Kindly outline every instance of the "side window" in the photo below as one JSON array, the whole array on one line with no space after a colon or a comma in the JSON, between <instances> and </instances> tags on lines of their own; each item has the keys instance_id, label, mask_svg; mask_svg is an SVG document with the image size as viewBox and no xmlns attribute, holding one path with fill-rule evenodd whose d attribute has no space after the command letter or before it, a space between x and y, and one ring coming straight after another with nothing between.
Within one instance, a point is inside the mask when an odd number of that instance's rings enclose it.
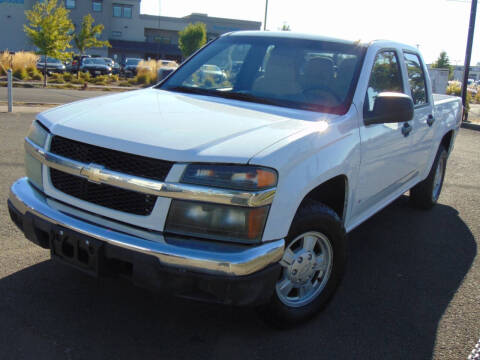
<instances>
[{"instance_id":1,"label":"side window","mask_svg":"<svg viewBox=\"0 0 480 360\"><path fill-rule=\"evenodd\" d=\"M399 92L403 93L403 88L401 72L396 53L393 51L384 51L379 53L378 53L375 59L370 78L365 101L365 106L368 111L372 111L375 103L375 99L380 92Z\"/></svg>"},{"instance_id":2,"label":"side window","mask_svg":"<svg viewBox=\"0 0 480 360\"><path fill-rule=\"evenodd\" d=\"M414 104L415 105L427 104L426 84L424 71L419 58L418 55L411 53L404 53L405 62L407 69L408 79Z\"/></svg>"}]
</instances>

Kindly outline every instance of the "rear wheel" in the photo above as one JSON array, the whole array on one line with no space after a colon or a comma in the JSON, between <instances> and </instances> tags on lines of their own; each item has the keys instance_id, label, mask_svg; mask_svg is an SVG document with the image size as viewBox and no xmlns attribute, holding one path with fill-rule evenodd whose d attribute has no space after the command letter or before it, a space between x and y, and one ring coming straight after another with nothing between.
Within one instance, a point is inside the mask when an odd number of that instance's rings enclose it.
<instances>
[{"instance_id":1,"label":"rear wheel","mask_svg":"<svg viewBox=\"0 0 480 360\"><path fill-rule=\"evenodd\" d=\"M424 209L431 209L437 202L441 193L445 174L448 155L447 151L443 145L441 145L438 150L434 162L427 178L418 184L410 190L410 202L414 207Z\"/></svg>"},{"instance_id":2,"label":"rear wheel","mask_svg":"<svg viewBox=\"0 0 480 360\"><path fill-rule=\"evenodd\" d=\"M274 294L270 302L260 309L261 314L267 322L282 328L291 326L310 319L317 313L324 308L332 297L343 275L346 257L346 245L345 234L342 223L338 215L330 208L318 202L310 202L298 210L292 225L287 240L287 246L280 262L282 269L281 275L277 282Z\"/></svg>"}]
</instances>

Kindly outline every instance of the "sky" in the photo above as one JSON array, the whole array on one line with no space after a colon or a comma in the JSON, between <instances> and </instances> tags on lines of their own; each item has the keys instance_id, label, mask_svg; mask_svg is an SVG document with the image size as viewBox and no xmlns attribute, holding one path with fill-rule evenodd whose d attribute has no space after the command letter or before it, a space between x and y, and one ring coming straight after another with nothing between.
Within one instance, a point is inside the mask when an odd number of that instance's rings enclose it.
<instances>
[{"instance_id":1,"label":"sky","mask_svg":"<svg viewBox=\"0 0 480 360\"><path fill-rule=\"evenodd\" d=\"M378 39L387 39L418 46L427 64L435 61L442 50L446 51L452 64L462 65L464 61L471 4L468 0L294 0L268 0L267 30L279 30L284 23L288 24L292 31L316 34L345 39L367 41ZM259 21L263 22L265 10L265 0L142 0L141 12L148 14L179 17L195 12L208 14L210 16ZM477 15L476 24L477 35L474 39L471 65L480 63L480 45L476 39L480 39L480 15Z\"/></svg>"}]
</instances>

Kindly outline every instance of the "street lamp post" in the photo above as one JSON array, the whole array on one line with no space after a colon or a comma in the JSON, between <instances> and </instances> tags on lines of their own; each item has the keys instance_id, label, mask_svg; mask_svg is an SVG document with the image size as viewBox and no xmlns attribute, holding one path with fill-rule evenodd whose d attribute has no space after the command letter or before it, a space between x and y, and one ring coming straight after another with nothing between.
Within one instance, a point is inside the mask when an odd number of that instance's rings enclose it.
<instances>
[{"instance_id":1,"label":"street lamp post","mask_svg":"<svg viewBox=\"0 0 480 360\"><path fill-rule=\"evenodd\" d=\"M264 32L266 29L267 16L268 8L268 0L266 0L265 9L264 24L263 23L264 27L263 25L264 29L263 27Z\"/></svg>"},{"instance_id":2,"label":"street lamp post","mask_svg":"<svg viewBox=\"0 0 480 360\"><path fill-rule=\"evenodd\" d=\"M469 27L468 32L466 53L465 57L464 68L464 75L462 87L462 103L465 107L467 95L467 87L468 79L472 48L475 23L477 3L477 0L472 0L471 5L471 9ZM467 120L468 113L464 113L464 120Z\"/></svg>"}]
</instances>

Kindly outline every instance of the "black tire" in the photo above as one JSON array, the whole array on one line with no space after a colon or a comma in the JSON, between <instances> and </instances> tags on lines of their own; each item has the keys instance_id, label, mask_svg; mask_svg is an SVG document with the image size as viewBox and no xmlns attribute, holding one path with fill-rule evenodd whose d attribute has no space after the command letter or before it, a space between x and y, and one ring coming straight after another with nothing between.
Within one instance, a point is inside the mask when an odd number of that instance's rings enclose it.
<instances>
[{"instance_id":1,"label":"black tire","mask_svg":"<svg viewBox=\"0 0 480 360\"><path fill-rule=\"evenodd\" d=\"M419 183L410 190L410 204L416 208L427 210L433 207L437 202L441 192L445 175L448 155L446 148L442 145L440 145L429 173L426 179ZM438 190L436 190L435 181L437 169L442 161L443 163L443 169Z\"/></svg>"},{"instance_id":2,"label":"black tire","mask_svg":"<svg viewBox=\"0 0 480 360\"><path fill-rule=\"evenodd\" d=\"M287 246L300 235L314 231L324 234L329 240L332 250L333 255L332 257L333 261L329 278L321 292L306 305L299 307L288 306L281 301L275 289L271 300L266 304L258 308L260 316L269 324L279 328L288 328L311 319L325 307L332 298L343 276L346 262L346 237L344 228L341 220L337 214L330 208L321 203L313 201L309 201L298 210L293 221L286 240Z\"/></svg>"}]
</instances>

